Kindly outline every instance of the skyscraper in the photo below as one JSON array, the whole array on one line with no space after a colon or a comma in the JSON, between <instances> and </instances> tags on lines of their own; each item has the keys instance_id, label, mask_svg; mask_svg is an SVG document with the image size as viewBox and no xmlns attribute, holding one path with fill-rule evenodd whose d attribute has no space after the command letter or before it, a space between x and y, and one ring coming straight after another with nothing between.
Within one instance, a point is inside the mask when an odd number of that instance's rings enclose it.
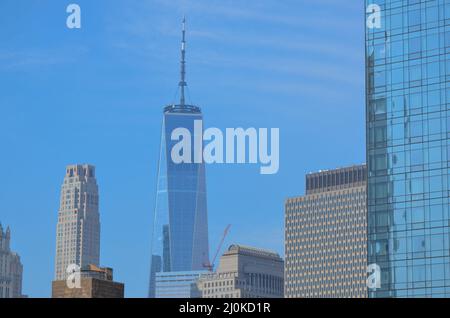
<instances>
[{"instance_id":1,"label":"skyscraper","mask_svg":"<svg viewBox=\"0 0 450 318\"><path fill-rule=\"evenodd\" d=\"M81 267L89 265L99 265L100 243L99 197L98 192L98 188L95 176L95 167L91 165L71 165L66 168L66 173L61 190L60 205L58 216L56 244L55 273L55 280L65 280L67 276L67 270L69 265L75 264Z\"/></svg>"},{"instance_id":2,"label":"skyscraper","mask_svg":"<svg viewBox=\"0 0 450 318\"><path fill-rule=\"evenodd\" d=\"M315 173L306 175L306 195L299 197L288 199L285 204L285 298L367 298L367 252L366 165L350 167Z\"/></svg>"},{"instance_id":3,"label":"skyscraper","mask_svg":"<svg viewBox=\"0 0 450 318\"><path fill-rule=\"evenodd\" d=\"M370 291L369 297L450 297L450 231L449 196L450 178L449 174L450 142L450 2L442 0L424 1L368 0L365 5L378 5L381 10L381 26L374 25L366 30L366 49L367 103L366 107L368 176L368 264L377 264L381 270L381 288Z\"/></svg>"},{"instance_id":4,"label":"skyscraper","mask_svg":"<svg viewBox=\"0 0 450 318\"><path fill-rule=\"evenodd\" d=\"M162 126L156 202L153 221L152 252L150 271L149 297L155 297L155 280L157 272L184 272L204 270L209 261L209 252L205 168L204 163L175 163L172 159L171 154L172 148L178 141L171 138L174 129L183 128L189 131L191 135L191 145L195 145L194 123L203 119L200 107L186 104L185 99L185 89L187 85L185 78L185 51L186 47L185 36L185 21L183 21L181 52L181 79L179 83L180 91L180 103L176 105L169 105L164 108ZM192 162L194 162L195 153L192 153Z\"/></svg>"},{"instance_id":5,"label":"skyscraper","mask_svg":"<svg viewBox=\"0 0 450 318\"><path fill-rule=\"evenodd\" d=\"M4 233L1 223L0 224L0 298L22 298L22 279L23 267L21 263L20 258L18 254L13 252L10 248L11 232L9 226Z\"/></svg>"}]
</instances>

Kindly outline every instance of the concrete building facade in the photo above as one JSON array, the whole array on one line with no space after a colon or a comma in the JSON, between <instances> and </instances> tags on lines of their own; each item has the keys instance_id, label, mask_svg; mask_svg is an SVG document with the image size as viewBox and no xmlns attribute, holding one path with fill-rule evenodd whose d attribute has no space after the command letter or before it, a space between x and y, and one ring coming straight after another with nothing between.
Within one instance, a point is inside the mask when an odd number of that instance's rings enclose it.
<instances>
[{"instance_id":1,"label":"concrete building facade","mask_svg":"<svg viewBox=\"0 0 450 318\"><path fill-rule=\"evenodd\" d=\"M351 167L309 174L306 177L306 195L289 199L285 203L285 298L367 298L367 229L366 186L367 174L365 165Z\"/></svg>"},{"instance_id":2,"label":"concrete building facade","mask_svg":"<svg viewBox=\"0 0 450 318\"><path fill-rule=\"evenodd\" d=\"M223 255L220 260L220 263L216 272L207 274L201 276L198 282L198 286L202 294L202 298L283 298L283 271L284 263L282 259L278 254L273 252L255 248L236 245L232 245Z\"/></svg>"}]
</instances>

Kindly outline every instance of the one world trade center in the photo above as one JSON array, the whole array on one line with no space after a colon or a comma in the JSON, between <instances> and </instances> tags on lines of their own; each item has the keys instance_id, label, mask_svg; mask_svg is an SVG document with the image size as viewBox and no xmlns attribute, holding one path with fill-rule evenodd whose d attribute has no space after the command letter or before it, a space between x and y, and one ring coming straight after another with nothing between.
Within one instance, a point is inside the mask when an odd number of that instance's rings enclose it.
<instances>
[{"instance_id":1,"label":"one world trade center","mask_svg":"<svg viewBox=\"0 0 450 318\"><path fill-rule=\"evenodd\" d=\"M189 277L189 273L197 273L205 270L209 264L209 253L205 167L204 162L198 163L174 163L171 157L171 150L179 140L171 140L172 132L178 128L183 128L189 131L192 139L190 144L194 146L194 122L203 119L201 109L197 106L185 104L185 89L187 85L185 78L186 71L185 52L186 47L185 36L185 19L183 21L181 52L181 78L179 83L180 95L180 103L166 106L163 111L160 151L158 168L156 202L154 212L152 238L149 290L149 297L188 297L181 292L174 292L170 285L170 279L165 280L160 277Z\"/></svg>"}]
</instances>

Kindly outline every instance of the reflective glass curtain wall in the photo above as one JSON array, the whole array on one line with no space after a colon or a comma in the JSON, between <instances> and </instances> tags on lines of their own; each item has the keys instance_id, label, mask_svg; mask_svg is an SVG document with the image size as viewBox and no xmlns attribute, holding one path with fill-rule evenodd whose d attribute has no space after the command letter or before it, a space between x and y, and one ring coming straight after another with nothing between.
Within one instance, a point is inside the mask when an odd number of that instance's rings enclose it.
<instances>
[{"instance_id":1,"label":"reflective glass curtain wall","mask_svg":"<svg viewBox=\"0 0 450 318\"><path fill-rule=\"evenodd\" d=\"M450 217L449 213L450 103L450 0L405 0L401 1L387 0L366 0L366 7L374 3L381 7L381 28L366 28L367 151L368 171L368 263L381 266L381 289L369 292L369 297L450 297Z\"/></svg>"},{"instance_id":2,"label":"reflective glass curtain wall","mask_svg":"<svg viewBox=\"0 0 450 318\"><path fill-rule=\"evenodd\" d=\"M191 133L191 144L193 148L195 135L194 124L195 120L202 120L201 108L185 105L183 106L169 106L165 108L161 136L161 146L159 164L156 204L153 222L152 251L149 296L155 298L155 281L157 272L184 272L205 270L209 262L209 254L208 231L205 170L204 163L187 163L177 164L172 161L171 156L172 147L179 141L171 141L171 134L175 128L186 128ZM192 162L194 162L194 152L192 151Z\"/></svg>"}]
</instances>

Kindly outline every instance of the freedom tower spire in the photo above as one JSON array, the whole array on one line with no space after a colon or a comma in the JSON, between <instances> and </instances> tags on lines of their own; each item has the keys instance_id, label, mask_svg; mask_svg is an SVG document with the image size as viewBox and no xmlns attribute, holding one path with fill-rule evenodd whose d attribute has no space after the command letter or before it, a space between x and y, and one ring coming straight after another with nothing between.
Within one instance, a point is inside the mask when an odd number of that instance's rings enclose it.
<instances>
[{"instance_id":1,"label":"freedom tower spire","mask_svg":"<svg viewBox=\"0 0 450 318\"><path fill-rule=\"evenodd\" d=\"M167 298L188 297L191 290L191 285L185 283L187 277L192 278L205 271L209 261L209 250L205 167L204 162L180 163L173 162L171 155L173 147L179 142L172 139L172 131L181 128L190 132L192 145L194 142L195 122L204 120L200 107L187 104L185 98L185 89L187 85L185 78L186 74L186 20L183 19L182 27L181 60L180 80L179 84L180 94L179 104L172 104L165 107L163 113L157 181L157 190L153 217L149 294L149 298ZM180 277L180 281L184 281L186 288L173 290L164 282L175 279L174 277ZM179 286L178 282L173 282L174 286Z\"/></svg>"},{"instance_id":2,"label":"freedom tower spire","mask_svg":"<svg viewBox=\"0 0 450 318\"><path fill-rule=\"evenodd\" d=\"M180 106L184 107L185 105L185 88L187 85L185 78L186 74L186 62L185 58L186 50L186 40L185 36L186 32L186 20L184 16L182 24L182 32L181 53L181 65L180 80L179 84L180 88Z\"/></svg>"}]
</instances>

